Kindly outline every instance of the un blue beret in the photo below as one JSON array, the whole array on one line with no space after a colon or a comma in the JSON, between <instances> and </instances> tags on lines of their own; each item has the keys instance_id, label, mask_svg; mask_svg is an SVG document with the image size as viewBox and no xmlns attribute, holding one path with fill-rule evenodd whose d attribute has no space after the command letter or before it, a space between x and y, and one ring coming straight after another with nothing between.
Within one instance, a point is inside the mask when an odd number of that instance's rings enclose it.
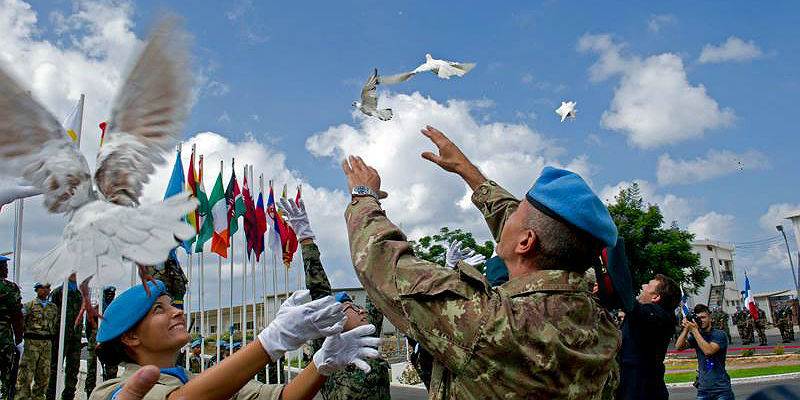
<instances>
[{"instance_id":1,"label":"un blue beret","mask_svg":"<svg viewBox=\"0 0 800 400\"><path fill-rule=\"evenodd\" d=\"M545 167L540 176L526 195L526 199L536 208L550 217L566 223L587 233L599 240L607 247L615 246L618 234L617 229L606 207L581 177L571 171L549 167Z\"/></svg>"},{"instance_id":2,"label":"un blue beret","mask_svg":"<svg viewBox=\"0 0 800 400\"><path fill-rule=\"evenodd\" d=\"M115 339L130 329L146 316L150 309L156 301L158 297L166 293L166 289L163 282L157 280L147 282L151 293L149 298L143 285L137 285L128 289L116 297L114 301L109 304L107 309L103 312L103 319L98 330L96 338L97 343L102 343Z\"/></svg>"},{"instance_id":3,"label":"un blue beret","mask_svg":"<svg viewBox=\"0 0 800 400\"><path fill-rule=\"evenodd\" d=\"M491 286L497 286L501 285L509 280L508 270L503 260L499 256L495 256L488 259L485 263L485 274Z\"/></svg>"},{"instance_id":4,"label":"un blue beret","mask_svg":"<svg viewBox=\"0 0 800 400\"><path fill-rule=\"evenodd\" d=\"M6 257L7 256L0 255L0 262L5 262L10 261L10 258Z\"/></svg>"},{"instance_id":5,"label":"un blue beret","mask_svg":"<svg viewBox=\"0 0 800 400\"><path fill-rule=\"evenodd\" d=\"M202 343L201 339L196 339L191 342L191 348L199 347L203 344Z\"/></svg>"},{"instance_id":6,"label":"un blue beret","mask_svg":"<svg viewBox=\"0 0 800 400\"><path fill-rule=\"evenodd\" d=\"M348 293L344 292L337 292L335 296L336 301L341 303L344 302L352 302L352 300Z\"/></svg>"}]
</instances>

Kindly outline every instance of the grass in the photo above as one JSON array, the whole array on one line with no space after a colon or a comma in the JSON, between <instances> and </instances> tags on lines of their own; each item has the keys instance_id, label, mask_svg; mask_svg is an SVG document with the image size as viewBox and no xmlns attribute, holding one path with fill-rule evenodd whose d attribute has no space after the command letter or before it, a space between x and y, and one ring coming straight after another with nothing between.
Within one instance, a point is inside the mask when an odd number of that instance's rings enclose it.
<instances>
[{"instance_id":1,"label":"grass","mask_svg":"<svg viewBox=\"0 0 800 400\"><path fill-rule=\"evenodd\" d=\"M800 364L796 365L775 366L765 367L759 367L727 371L731 378L740 378L771 375L800 372ZM665 383L676 383L693 382L697 373L693 372L682 372L684 373L665 374Z\"/></svg>"}]
</instances>

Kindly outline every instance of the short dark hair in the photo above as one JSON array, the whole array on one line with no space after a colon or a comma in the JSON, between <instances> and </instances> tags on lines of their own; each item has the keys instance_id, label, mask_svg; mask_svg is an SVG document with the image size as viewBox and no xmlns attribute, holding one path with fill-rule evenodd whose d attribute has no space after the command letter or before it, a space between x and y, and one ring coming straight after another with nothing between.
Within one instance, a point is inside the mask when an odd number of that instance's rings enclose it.
<instances>
[{"instance_id":1,"label":"short dark hair","mask_svg":"<svg viewBox=\"0 0 800 400\"><path fill-rule=\"evenodd\" d=\"M693 310L694 314L705 313L709 313L710 315L710 310L708 306L704 304L696 304Z\"/></svg>"},{"instance_id":2,"label":"short dark hair","mask_svg":"<svg viewBox=\"0 0 800 400\"><path fill-rule=\"evenodd\" d=\"M594 264L603 247L600 241L588 233L568 224L551 217L532 205L528 220L528 227L534 231L539 238L538 245L538 251L535 256L538 268L543 270L564 269L574 272L583 273Z\"/></svg>"},{"instance_id":3,"label":"short dark hair","mask_svg":"<svg viewBox=\"0 0 800 400\"><path fill-rule=\"evenodd\" d=\"M95 351L98 358L102 363L113 366L117 365L123 362L128 363L134 363L134 361L126 351L126 347L121 340L121 335L119 337L97 345Z\"/></svg>"},{"instance_id":4,"label":"short dark hair","mask_svg":"<svg viewBox=\"0 0 800 400\"><path fill-rule=\"evenodd\" d=\"M659 304L668 310L671 311L678 307L680 301L681 293L679 285L674 280L663 274L656 274L654 278L659 284L656 289L656 293L660 296Z\"/></svg>"}]
</instances>

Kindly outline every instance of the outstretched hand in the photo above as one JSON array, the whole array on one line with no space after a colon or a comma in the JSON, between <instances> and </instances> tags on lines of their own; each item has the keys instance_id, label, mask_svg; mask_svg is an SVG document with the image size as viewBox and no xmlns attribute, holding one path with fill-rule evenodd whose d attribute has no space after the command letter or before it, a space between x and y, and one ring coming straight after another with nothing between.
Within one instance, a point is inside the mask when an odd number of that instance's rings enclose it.
<instances>
[{"instance_id":1,"label":"outstretched hand","mask_svg":"<svg viewBox=\"0 0 800 400\"><path fill-rule=\"evenodd\" d=\"M428 151L422 153L421 157L438 165L444 170L458 174L465 180L472 189L483 183L486 179L478 169L450 139L444 133L433 127L428 125L420 132L430 139L438 149L438 154Z\"/></svg>"},{"instance_id":2,"label":"outstretched hand","mask_svg":"<svg viewBox=\"0 0 800 400\"><path fill-rule=\"evenodd\" d=\"M377 194L379 199L387 198L388 194L380 190L381 182L380 174L374 168L366 164L361 157L351 155L342 162L342 168L347 178L350 191L357 186L365 186L371 189Z\"/></svg>"}]
</instances>

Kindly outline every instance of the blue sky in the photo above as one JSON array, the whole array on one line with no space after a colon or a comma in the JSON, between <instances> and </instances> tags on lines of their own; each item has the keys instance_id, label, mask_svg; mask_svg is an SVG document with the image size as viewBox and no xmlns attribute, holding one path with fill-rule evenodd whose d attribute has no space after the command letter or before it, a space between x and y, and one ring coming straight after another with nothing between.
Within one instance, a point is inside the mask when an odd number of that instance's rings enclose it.
<instances>
[{"instance_id":1,"label":"blue sky","mask_svg":"<svg viewBox=\"0 0 800 400\"><path fill-rule=\"evenodd\" d=\"M335 150L314 148L306 142L312 137L323 138L345 125L354 130L348 138L375 140L375 124L354 114L350 105L373 66L386 75L414 68L428 51L437 58L478 63L464 79L439 80L432 76L418 76L404 84L379 89L386 102L397 110L414 93L439 105L465 100L471 120L479 125L523 127L548 144L545 160L556 160L565 165L578 159L596 191L610 194L620 182L645 181L650 202L674 200L679 224L713 234L715 239L742 243L774 236L775 216L800 205L796 181L800 140L792 122L800 90L800 46L794 38L800 34L800 5L787 1L760 8L746 2L711 2L627 3L551 1L540 3L518 1L487 3L337 1L333 2L263 4L254 1L124 2L30 1L38 30L28 39L70 49L72 40L89 34L90 24L65 29L58 15L70 16L94 3L125 9L124 15L137 39L143 39L156 17L167 9L184 17L186 29L194 36L194 66L202 77L199 94L186 130L187 140L199 132L213 131L233 142L258 143L284 155L286 170L314 187L332 194L345 183L335 160L351 148L340 144ZM737 268L754 270L753 284L756 291L789 287L784 249L766 248L742 253ZM687 88L717 109L683 107L681 97L660 99L658 61L677 61L677 94ZM702 169L692 180L680 172L657 174L660 157ZM577 100L578 118L561 124L553 111L564 100ZM616 55L625 62L613 65L602 78L593 77L590 70L605 55ZM635 143L631 129L665 118L669 122L646 132L645 142ZM623 90L625 80L634 81L650 59L656 78ZM518 191L535 178L537 169L518 169ZM421 160L418 165L393 166L412 176L429 174ZM428 227L460 220L446 218L426 224L405 222L419 233ZM719 47L715 61L700 62L704 46ZM614 112L615 99L622 104L616 112L623 120L614 127L603 115ZM646 107L646 112L635 113L637 103L650 101L666 105ZM683 138L669 127L673 124L696 132ZM355 283L353 274L345 272L334 280L344 284ZM580 39L596 44L593 50L579 50ZM86 54L87 59L104 62L104 54ZM480 157L491 159L493 148L482 148ZM340 252L334 262L346 264L346 252ZM613 45L599 48L600 38ZM677 118L667 111L682 110ZM372 147L378 154L387 149Z\"/></svg>"}]
</instances>

